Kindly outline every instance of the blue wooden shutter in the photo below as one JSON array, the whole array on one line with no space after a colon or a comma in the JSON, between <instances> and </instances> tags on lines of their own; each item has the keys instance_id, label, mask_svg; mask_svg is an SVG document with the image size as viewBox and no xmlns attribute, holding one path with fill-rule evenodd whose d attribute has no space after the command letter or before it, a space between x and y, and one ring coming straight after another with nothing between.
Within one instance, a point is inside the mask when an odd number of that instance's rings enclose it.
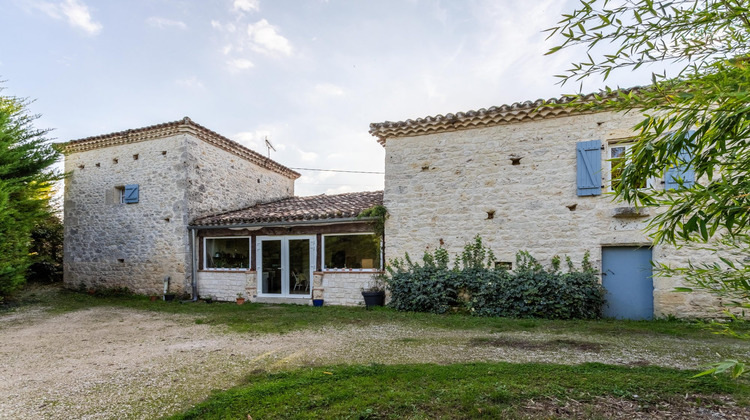
<instances>
[{"instance_id":1,"label":"blue wooden shutter","mask_svg":"<svg viewBox=\"0 0 750 420\"><path fill-rule=\"evenodd\" d=\"M602 167L601 158L601 140L592 140L592 141L577 142L577 195L582 196L601 195L601 171Z\"/></svg>"},{"instance_id":2,"label":"blue wooden shutter","mask_svg":"<svg viewBox=\"0 0 750 420\"><path fill-rule=\"evenodd\" d=\"M680 179L682 182L683 187L688 188L692 187L695 182L695 175L694 170L687 165L687 164L692 158L691 154L685 150L679 153L678 157L682 164L668 168L665 174L665 190L674 190L680 188ZM695 131L690 131L687 136L691 136Z\"/></svg>"},{"instance_id":3,"label":"blue wooden shutter","mask_svg":"<svg viewBox=\"0 0 750 420\"><path fill-rule=\"evenodd\" d=\"M125 185L123 197L123 202L127 204L135 203L139 203L139 186L140 185L136 184Z\"/></svg>"}]
</instances>

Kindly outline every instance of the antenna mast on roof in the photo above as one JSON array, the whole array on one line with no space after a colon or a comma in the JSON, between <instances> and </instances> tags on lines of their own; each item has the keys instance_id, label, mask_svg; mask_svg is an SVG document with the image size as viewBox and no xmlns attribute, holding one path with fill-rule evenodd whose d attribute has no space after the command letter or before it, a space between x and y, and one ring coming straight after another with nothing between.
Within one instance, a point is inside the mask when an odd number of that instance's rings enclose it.
<instances>
[{"instance_id":1,"label":"antenna mast on roof","mask_svg":"<svg viewBox=\"0 0 750 420\"><path fill-rule=\"evenodd\" d=\"M276 149L275 148L268 139L266 135L265 140L265 144L267 148L268 153L268 157L270 160L270 153L272 149L275 153L276 151Z\"/></svg>"}]
</instances>

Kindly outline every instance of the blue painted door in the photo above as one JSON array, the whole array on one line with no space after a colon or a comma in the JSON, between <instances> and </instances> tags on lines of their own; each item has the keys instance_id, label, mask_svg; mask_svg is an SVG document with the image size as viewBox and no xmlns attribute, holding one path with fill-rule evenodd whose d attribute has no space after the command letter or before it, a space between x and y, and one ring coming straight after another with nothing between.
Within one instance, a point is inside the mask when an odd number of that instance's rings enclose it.
<instances>
[{"instance_id":1,"label":"blue painted door","mask_svg":"<svg viewBox=\"0 0 750 420\"><path fill-rule=\"evenodd\" d=\"M652 253L651 249L646 247L603 247L602 252L602 284L606 291L606 301L603 313L605 317L640 320L653 318L653 292L652 269L651 263Z\"/></svg>"}]
</instances>

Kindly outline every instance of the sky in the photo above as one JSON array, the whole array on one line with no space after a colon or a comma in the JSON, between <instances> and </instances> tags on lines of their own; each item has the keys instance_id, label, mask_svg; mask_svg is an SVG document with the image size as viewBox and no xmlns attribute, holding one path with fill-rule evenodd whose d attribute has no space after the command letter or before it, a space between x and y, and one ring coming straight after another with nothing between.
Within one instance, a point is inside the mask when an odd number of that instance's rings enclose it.
<instances>
[{"instance_id":1,"label":"sky","mask_svg":"<svg viewBox=\"0 0 750 420\"><path fill-rule=\"evenodd\" d=\"M370 123L403 120L478 109L584 91L597 91L606 85L600 80L587 81L585 85L559 85L556 77L586 52L578 48L547 56L543 55L560 39L547 40L544 32L579 2L570 0L399 0L0 0L0 75L2 94L31 99L30 112L40 115L35 128L51 128L50 139L60 142L178 120L185 116L266 156L265 137L277 148L270 157L287 167L383 172L385 151L368 132ZM302 175L294 186L297 196L383 189L383 175L298 170ZM651 70L644 68L640 72L614 75L605 84L624 87L647 84Z\"/></svg>"}]
</instances>

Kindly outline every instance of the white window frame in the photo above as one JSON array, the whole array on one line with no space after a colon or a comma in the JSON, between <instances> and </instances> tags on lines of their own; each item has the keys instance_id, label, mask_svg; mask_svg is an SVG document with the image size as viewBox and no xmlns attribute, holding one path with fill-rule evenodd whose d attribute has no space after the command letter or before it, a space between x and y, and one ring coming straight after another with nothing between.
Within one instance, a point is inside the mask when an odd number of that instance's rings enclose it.
<instances>
[{"instance_id":1,"label":"white window frame","mask_svg":"<svg viewBox=\"0 0 750 420\"><path fill-rule=\"evenodd\" d=\"M256 236L256 263L255 268L257 275L257 296L271 298L311 299L312 294L314 273L316 269L316 262L317 246L316 235L290 235L268 236ZM309 293L305 294L293 294L290 292L291 284L289 265L289 240L304 240L309 239L309 259L310 263L309 272ZM282 292L277 294L263 293L263 288L262 245L263 241L272 241L275 240L281 240L281 267L282 273ZM286 279L286 284L283 283Z\"/></svg>"},{"instance_id":2,"label":"white window frame","mask_svg":"<svg viewBox=\"0 0 750 420\"><path fill-rule=\"evenodd\" d=\"M621 147L625 148L625 156L627 156L630 150L635 144L635 142L631 140L620 140L607 143L607 151L606 158L607 168L606 187L609 192L614 192L614 189L612 187L612 168L613 164L612 159L612 149L616 148ZM654 179L650 176L646 181L646 189L653 188L654 183Z\"/></svg>"},{"instance_id":3,"label":"white window frame","mask_svg":"<svg viewBox=\"0 0 750 420\"><path fill-rule=\"evenodd\" d=\"M252 270L251 265L252 253L252 249L251 236L221 236L217 237L203 237L203 271L245 271ZM207 263L207 239L248 239L248 262L247 267L243 268L208 268Z\"/></svg>"},{"instance_id":4,"label":"white window frame","mask_svg":"<svg viewBox=\"0 0 750 420\"><path fill-rule=\"evenodd\" d=\"M379 256L379 267L368 269L362 268L358 269L352 268L327 268L325 265L325 238L329 236L343 236L366 235L377 236L372 232L358 232L354 233L339 233L325 234L321 235L321 257L320 266L322 271L337 272L351 271L354 272L378 272L383 270L384 264L383 239L379 238L380 255Z\"/></svg>"}]
</instances>

